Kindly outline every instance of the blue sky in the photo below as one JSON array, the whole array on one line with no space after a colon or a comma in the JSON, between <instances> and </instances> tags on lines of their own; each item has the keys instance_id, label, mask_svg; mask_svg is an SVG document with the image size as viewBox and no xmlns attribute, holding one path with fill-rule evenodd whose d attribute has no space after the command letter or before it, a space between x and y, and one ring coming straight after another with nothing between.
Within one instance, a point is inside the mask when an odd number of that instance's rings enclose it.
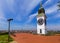
<instances>
[{"instance_id":1,"label":"blue sky","mask_svg":"<svg viewBox=\"0 0 60 43\"><path fill-rule=\"evenodd\" d=\"M3 30L1 29L5 30L6 29L7 31L8 27L8 23L7 20L8 18L12 18L15 20L11 21L11 28L12 30L17 29L26 29L31 30L36 29L36 26L37 22L36 17L38 13L37 13L40 6L40 2L41 0L0 0L0 30ZM46 17L47 15L47 28L49 29L56 30L60 30L60 12L57 11L58 8L57 5L58 0L42 0L43 8L44 6Z\"/></svg>"}]
</instances>

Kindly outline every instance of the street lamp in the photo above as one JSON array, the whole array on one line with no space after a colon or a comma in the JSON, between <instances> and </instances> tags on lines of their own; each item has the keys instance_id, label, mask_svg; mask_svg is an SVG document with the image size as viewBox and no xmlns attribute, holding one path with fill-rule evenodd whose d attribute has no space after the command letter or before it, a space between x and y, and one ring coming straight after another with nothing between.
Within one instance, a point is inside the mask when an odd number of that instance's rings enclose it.
<instances>
[{"instance_id":1,"label":"street lamp","mask_svg":"<svg viewBox=\"0 0 60 43\"><path fill-rule=\"evenodd\" d=\"M7 20L8 22L8 41L9 43L10 33L10 22L14 19L9 19Z\"/></svg>"}]
</instances>

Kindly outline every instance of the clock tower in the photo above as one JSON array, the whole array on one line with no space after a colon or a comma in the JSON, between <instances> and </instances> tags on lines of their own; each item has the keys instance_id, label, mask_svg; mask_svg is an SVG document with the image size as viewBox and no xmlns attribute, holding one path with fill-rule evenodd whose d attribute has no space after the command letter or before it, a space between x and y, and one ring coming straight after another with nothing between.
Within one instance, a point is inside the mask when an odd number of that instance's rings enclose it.
<instances>
[{"instance_id":1,"label":"clock tower","mask_svg":"<svg viewBox=\"0 0 60 43\"><path fill-rule=\"evenodd\" d=\"M46 34L46 17L44 8L42 7L42 3L40 3L40 7L38 11L37 20L37 34Z\"/></svg>"}]
</instances>

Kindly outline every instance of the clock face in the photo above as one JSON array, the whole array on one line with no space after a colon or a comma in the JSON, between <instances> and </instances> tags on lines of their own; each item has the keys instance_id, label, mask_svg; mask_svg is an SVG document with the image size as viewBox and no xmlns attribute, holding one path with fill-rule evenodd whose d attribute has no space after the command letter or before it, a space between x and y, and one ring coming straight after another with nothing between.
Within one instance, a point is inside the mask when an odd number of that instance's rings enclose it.
<instances>
[{"instance_id":1,"label":"clock face","mask_svg":"<svg viewBox=\"0 0 60 43\"><path fill-rule=\"evenodd\" d=\"M38 24L41 25L45 22L44 21L41 17L38 21Z\"/></svg>"}]
</instances>

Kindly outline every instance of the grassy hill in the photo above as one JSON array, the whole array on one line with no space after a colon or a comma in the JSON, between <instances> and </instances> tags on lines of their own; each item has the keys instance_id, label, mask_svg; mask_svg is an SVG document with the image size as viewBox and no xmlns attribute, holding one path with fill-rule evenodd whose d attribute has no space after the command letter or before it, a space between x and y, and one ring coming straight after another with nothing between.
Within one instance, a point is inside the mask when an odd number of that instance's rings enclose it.
<instances>
[{"instance_id":1,"label":"grassy hill","mask_svg":"<svg viewBox=\"0 0 60 43\"><path fill-rule=\"evenodd\" d=\"M8 33L0 33L0 43L8 43ZM10 37L10 41L13 41L12 37L11 39Z\"/></svg>"}]
</instances>

